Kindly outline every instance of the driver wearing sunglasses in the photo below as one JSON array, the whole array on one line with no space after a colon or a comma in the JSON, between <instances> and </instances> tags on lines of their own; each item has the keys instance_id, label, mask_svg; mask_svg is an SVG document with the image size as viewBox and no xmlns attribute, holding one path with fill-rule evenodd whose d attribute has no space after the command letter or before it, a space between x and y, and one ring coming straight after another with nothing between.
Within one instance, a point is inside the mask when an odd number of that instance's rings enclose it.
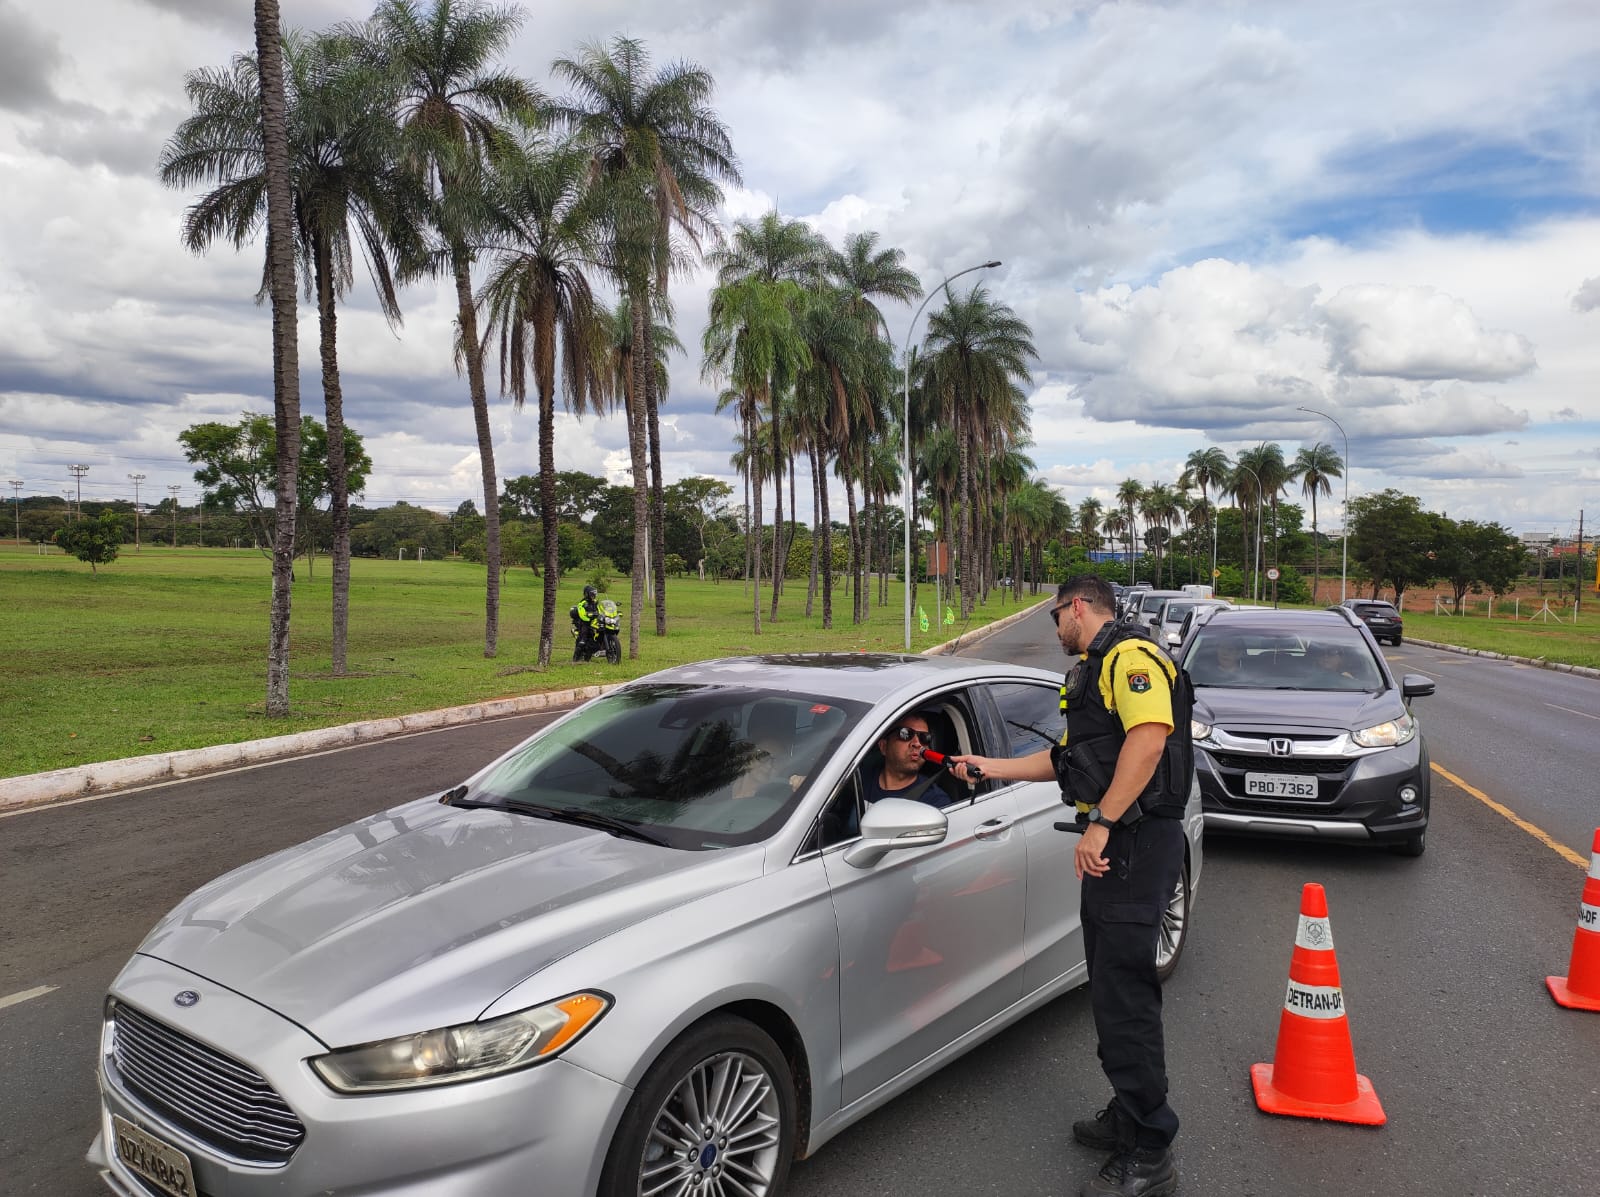
<instances>
[{"instance_id":1,"label":"driver wearing sunglasses","mask_svg":"<svg viewBox=\"0 0 1600 1197\"><path fill-rule=\"evenodd\" d=\"M924 749L932 746L933 739L926 716L911 712L899 720L878 740L878 747L883 756L883 765L880 770L870 771L862 777L865 802L869 804L887 797L905 797L921 780L920 770L924 757ZM953 798L936 784L928 786L916 799L940 808L950 804Z\"/></svg>"}]
</instances>

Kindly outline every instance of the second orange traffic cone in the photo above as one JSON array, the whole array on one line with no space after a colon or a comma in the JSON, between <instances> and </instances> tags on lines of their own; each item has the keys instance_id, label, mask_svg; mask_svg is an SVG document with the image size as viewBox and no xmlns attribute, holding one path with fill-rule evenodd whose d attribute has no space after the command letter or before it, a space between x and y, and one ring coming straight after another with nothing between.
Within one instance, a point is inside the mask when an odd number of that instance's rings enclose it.
<instances>
[{"instance_id":1,"label":"second orange traffic cone","mask_svg":"<svg viewBox=\"0 0 1600 1197\"><path fill-rule=\"evenodd\" d=\"M1325 893L1321 884L1307 883L1303 889L1300 915L1273 1064L1253 1064L1250 1074L1258 1107L1269 1113L1382 1126L1387 1119L1369 1079L1357 1073L1329 920Z\"/></svg>"},{"instance_id":2,"label":"second orange traffic cone","mask_svg":"<svg viewBox=\"0 0 1600 1197\"><path fill-rule=\"evenodd\" d=\"M1546 977L1547 985L1555 1001L1563 1007L1600 1012L1600 829L1596 829L1590 866L1581 896L1578 922L1567 977Z\"/></svg>"}]
</instances>

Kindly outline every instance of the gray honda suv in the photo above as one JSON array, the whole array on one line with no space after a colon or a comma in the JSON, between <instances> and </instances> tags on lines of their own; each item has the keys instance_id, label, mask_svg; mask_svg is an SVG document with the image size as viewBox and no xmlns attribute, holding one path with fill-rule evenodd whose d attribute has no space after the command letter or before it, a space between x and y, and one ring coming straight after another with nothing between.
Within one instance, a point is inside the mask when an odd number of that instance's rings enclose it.
<instances>
[{"instance_id":1,"label":"gray honda suv","mask_svg":"<svg viewBox=\"0 0 1600 1197\"><path fill-rule=\"evenodd\" d=\"M1367 627L1346 607L1320 611L1215 610L1189 638L1179 658L1195 688L1193 723L1196 764L1207 830L1384 844L1412 857L1423 854L1430 806L1430 757L1409 700L1434 693L1434 681L1414 673L1396 680Z\"/></svg>"}]
</instances>

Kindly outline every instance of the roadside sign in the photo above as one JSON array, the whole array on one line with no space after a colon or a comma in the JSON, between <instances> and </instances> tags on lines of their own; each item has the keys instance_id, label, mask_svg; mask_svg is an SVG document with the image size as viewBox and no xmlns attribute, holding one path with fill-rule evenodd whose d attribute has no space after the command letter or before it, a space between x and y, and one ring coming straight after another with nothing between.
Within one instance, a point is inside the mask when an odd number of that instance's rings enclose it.
<instances>
[{"instance_id":1,"label":"roadside sign","mask_svg":"<svg viewBox=\"0 0 1600 1197\"><path fill-rule=\"evenodd\" d=\"M1267 579L1275 581L1280 577L1280 572L1276 567L1267 569L1266 573Z\"/></svg>"}]
</instances>

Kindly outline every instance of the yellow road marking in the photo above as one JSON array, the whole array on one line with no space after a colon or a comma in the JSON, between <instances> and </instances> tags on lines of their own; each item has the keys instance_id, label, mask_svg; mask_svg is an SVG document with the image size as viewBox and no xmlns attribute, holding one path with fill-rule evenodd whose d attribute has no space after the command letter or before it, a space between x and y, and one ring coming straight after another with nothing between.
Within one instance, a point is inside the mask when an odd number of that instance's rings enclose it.
<instances>
[{"instance_id":1,"label":"yellow road marking","mask_svg":"<svg viewBox=\"0 0 1600 1197\"><path fill-rule=\"evenodd\" d=\"M1505 806L1435 762L1430 762L1432 770L1463 790L1575 865L1587 869L1590 863L1588 859L1555 839L1542 829L1522 818Z\"/></svg>"}]
</instances>

